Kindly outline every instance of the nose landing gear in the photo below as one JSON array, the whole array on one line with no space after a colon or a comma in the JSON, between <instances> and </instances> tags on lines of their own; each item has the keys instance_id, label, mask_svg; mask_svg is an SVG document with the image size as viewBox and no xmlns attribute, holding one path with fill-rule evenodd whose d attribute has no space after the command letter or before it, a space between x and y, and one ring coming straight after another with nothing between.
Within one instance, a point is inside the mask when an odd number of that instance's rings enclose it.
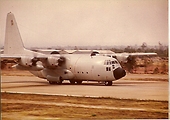
<instances>
[{"instance_id":1,"label":"nose landing gear","mask_svg":"<svg viewBox=\"0 0 170 120\"><path fill-rule=\"evenodd\" d=\"M107 86L112 86L112 81L105 81L104 85L105 84Z\"/></svg>"}]
</instances>

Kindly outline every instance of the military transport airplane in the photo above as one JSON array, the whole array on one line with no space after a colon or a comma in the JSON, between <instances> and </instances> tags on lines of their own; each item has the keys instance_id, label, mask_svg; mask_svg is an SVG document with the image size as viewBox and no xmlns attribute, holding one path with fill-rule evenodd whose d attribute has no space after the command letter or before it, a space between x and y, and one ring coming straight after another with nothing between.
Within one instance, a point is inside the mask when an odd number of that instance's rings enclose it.
<instances>
[{"instance_id":1,"label":"military transport airplane","mask_svg":"<svg viewBox=\"0 0 170 120\"><path fill-rule=\"evenodd\" d=\"M125 70L122 68L118 61L114 58L105 56L89 54L51 54L49 55L37 52L32 51L25 48L22 41L17 25L13 12L12 14L11 12L7 14L6 25L5 39L4 52L1 56L1 60L7 60L14 59L16 63L13 67L15 67L21 70L27 70L29 71L36 76L40 78L46 79L51 84L60 84L65 80L69 80L71 84L76 84L74 83L81 84L83 80L84 81L94 81L103 82L108 86L112 85L112 81L117 80L125 76L126 74Z\"/></svg>"}]
</instances>

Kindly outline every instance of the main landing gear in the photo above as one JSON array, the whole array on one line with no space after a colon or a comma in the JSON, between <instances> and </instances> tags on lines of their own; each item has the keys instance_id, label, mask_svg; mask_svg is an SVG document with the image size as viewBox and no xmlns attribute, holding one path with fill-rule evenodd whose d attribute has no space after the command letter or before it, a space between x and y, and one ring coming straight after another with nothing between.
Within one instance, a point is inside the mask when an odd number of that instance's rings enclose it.
<instances>
[{"instance_id":1,"label":"main landing gear","mask_svg":"<svg viewBox=\"0 0 170 120\"><path fill-rule=\"evenodd\" d=\"M78 81L70 80L70 84L72 84L72 85L76 83L79 85L82 84L82 81Z\"/></svg>"},{"instance_id":2,"label":"main landing gear","mask_svg":"<svg viewBox=\"0 0 170 120\"><path fill-rule=\"evenodd\" d=\"M49 84L56 84L61 85L63 81L64 80L59 80L61 81L49 81ZM78 81L70 80L70 84L75 85L73 84L78 84L78 85L82 84L82 81Z\"/></svg>"},{"instance_id":3,"label":"main landing gear","mask_svg":"<svg viewBox=\"0 0 170 120\"><path fill-rule=\"evenodd\" d=\"M63 81L64 80L59 80L61 81L49 81L49 84L54 84L52 85L56 84L61 85ZM82 84L82 81L78 81L70 80L70 84L75 85L73 84L78 84L78 85ZM105 86L112 86L112 81L106 81L104 82Z\"/></svg>"},{"instance_id":4,"label":"main landing gear","mask_svg":"<svg viewBox=\"0 0 170 120\"><path fill-rule=\"evenodd\" d=\"M49 84L58 84L58 85L62 84L63 80L61 80L56 82L52 81L49 81Z\"/></svg>"}]
</instances>

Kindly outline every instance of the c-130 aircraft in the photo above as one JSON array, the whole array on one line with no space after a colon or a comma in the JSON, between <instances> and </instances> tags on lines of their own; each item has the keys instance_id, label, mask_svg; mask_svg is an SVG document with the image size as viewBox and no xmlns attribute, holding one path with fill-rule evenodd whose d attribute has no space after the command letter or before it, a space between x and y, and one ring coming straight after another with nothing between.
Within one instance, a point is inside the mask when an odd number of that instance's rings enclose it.
<instances>
[{"instance_id":1,"label":"c-130 aircraft","mask_svg":"<svg viewBox=\"0 0 170 120\"><path fill-rule=\"evenodd\" d=\"M25 48L22 41L18 28L13 12L12 14L11 12L7 14L6 24L5 41L4 50L4 54L1 54L1 60L7 60L11 59L15 60L16 64L12 67L14 67L21 70L27 70L29 71L36 76L40 78L46 79L50 84L62 84L63 80L69 80L71 84L76 84L74 83L81 84L83 80L84 81L91 81L104 82L106 86L111 86L113 81L117 80L125 76L126 74L125 70L122 68L118 61L114 58L109 57L100 55L93 56L90 54L53 54L49 55L37 52L32 51Z\"/></svg>"}]
</instances>

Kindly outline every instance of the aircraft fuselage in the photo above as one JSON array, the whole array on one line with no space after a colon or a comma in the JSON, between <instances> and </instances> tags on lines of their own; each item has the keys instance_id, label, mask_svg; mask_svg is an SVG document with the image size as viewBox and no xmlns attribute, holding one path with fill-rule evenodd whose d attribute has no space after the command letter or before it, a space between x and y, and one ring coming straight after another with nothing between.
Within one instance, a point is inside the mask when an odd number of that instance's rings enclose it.
<instances>
[{"instance_id":1,"label":"aircraft fuselage","mask_svg":"<svg viewBox=\"0 0 170 120\"><path fill-rule=\"evenodd\" d=\"M32 71L30 72L37 76L42 78L46 78L50 83L50 81L55 82L59 82L62 80L70 80L71 82L86 81L113 81L121 78L125 76L126 73L125 72L121 67L117 60L114 58L107 57L98 55L96 56L85 55L79 54L68 54L63 56L66 58L66 63L62 67L66 68L64 70L60 70L58 67L55 71L55 67L53 70L49 69L46 68L40 71Z\"/></svg>"}]
</instances>

